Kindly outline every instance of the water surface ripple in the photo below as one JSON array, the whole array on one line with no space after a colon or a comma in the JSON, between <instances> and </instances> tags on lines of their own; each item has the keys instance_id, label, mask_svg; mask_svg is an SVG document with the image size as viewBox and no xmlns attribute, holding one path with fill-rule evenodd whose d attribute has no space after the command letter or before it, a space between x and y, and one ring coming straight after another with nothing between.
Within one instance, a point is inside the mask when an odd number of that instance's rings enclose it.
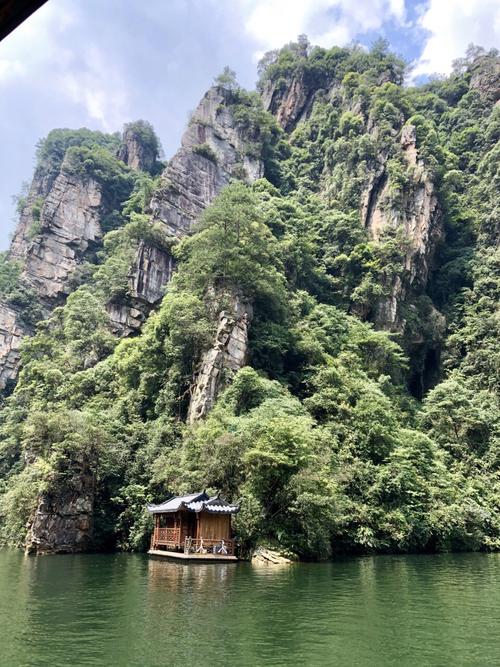
<instances>
[{"instance_id":1,"label":"water surface ripple","mask_svg":"<svg viewBox=\"0 0 500 667\"><path fill-rule=\"evenodd\" d=\"M500 666L500 554L468 554L425 556L386 556L346 559L324 564L298 564L283 568L255 568L248 564L178 564L135 554L29 557L13 551L0 551L0 666L85 666L92 665L177 667L183 665L281 666L287 665L384 667Z\"/></svg>"}]
</instances>

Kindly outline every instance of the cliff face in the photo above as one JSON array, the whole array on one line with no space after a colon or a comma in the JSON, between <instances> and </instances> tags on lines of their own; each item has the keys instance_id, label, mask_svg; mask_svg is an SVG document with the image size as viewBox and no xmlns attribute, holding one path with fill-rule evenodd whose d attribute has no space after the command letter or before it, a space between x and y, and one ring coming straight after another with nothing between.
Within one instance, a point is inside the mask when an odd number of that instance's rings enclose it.
<instances>
[{"instance_id":1,"label":"cliff face","mask_svg":"<svg viewBox=\"0 0 500 667\"><path fill-rule=\"evenodd\" d=\"M103 237L100 222L104 210L103 205L102 187L92 178L80 178L61 173L56 179L41 208L39 224L39 235L25 248L23 277L35 289L42 299L57 301L60 296L68 293L68 279L87 250L95 245Z\"/></svg>"},{"instance_id":2,"label":"cliff face","mask_svg":"<svg viewBox=\"0 0 500 667\"><path fill-rule=\"evenodd\" d=\"M376 306L375 323L381 328L399 332L403 331L404 323L400 308L410 289L425 290L432 267L437 244L443 239L444 233L441 215L433 181L423 162L418 156L415 127L409 123L402 127L400 142L405 162L410 169L411 177L403 188L398 205L394 206L390 200L390 185L385 165L370 176L369 183L362 196L361 207L362 222L373 240L380 241L384 233L390 230L401 230L407 242L403 259L404 280L397 276L390 286L390 295Z\"/></svg>"},{"instance_id":3,"label":"cliff face","mask_svg":"<svg viewBox=\"0 0 500 667\"><path fill-rule=\"evenodd\" d=\"M20 356L20 345L24 336L30 333L30 329L23 323L18 310L4 303L0 303L0 389L4 389L10 382L14 381L17 376Z\"/></svg>"},{"instance_id":4,"label":"cliff face","mask_svg":"<svg viewBox=\"0 0 500 667\"><path fill-rule=\"evenodd\" d=\"M205 95L196 109L182 138L182 145L162 174L161 186L151 201L151 208L153 219L164 223L168 232L174 236L182 236L187 233L206 207L220 191L233 178L242 178L252 181L263 176L264 171L262 159L248 155L246 143L252 138L239 130L227 98L230 93L219 87L212 87Z\"/></svg>"},{"instance_id":5,"label":"cliff face","mask_svg":"<svg viewBox=\"0 0 500 667\"><path fill-rule=\"evenodd\" d=\"M23 267L19 280L30 288L38 298L38 305L43 316L47 316L55 306L60 304L70 291L69 280L73 272L88 251L94 249L102 237L100 222L104 210L101 186L93 179L72 177L61 171L54 180L35 178L9 252L9 259L21 262ZM18 310L3 302L0 306L0 390L16 378L19 364L19 346L23 337L33 331L27 324ZM33 211L38 201L39 211L35 220Z\"/></svg>"},{"instance_id":6,"label":"cliff face","mask_svg":"<svg viewBox=\"0 0 500 667\"><path fill-rule=\"evenodd\" d=\"M95 477L89 465L83 459L78 467L74 467L70 484L65 485L65 489L44 493L39 497L37 506L29 526L25 544L26 553L31 554L64 553L73 553L85 551L91 548L92 544L95 485Z\"/></svg>"},{"instance_id":7,"label":"cliff face","mask_svg":"<svg viewBox=\"0 0 500 667\"><path fill-rule=\"evenodd\" d=\"M274 114L279 124L285 131L290 132L296 127L297 123L304 119L310 111L317 91L306 84L303 71L294 76L288 86L284 88L277 88L271 81L267 81L262 92L262 99L264 108Z\"/></svg>"},{"instance_id":8,"label":"cliff face","mask_svg":"<svg viewBox=\"0 0 500 667\"><path fill-rule=\"evenodd\" d=\"M188 422L192 423L204 417L214 405L219 394L230 382L235 373L245 365L248 357L248 332L253 314L252 306L243 300L239 296L233 295L230 310L220 311L218 325L213 345L204 355L199 368L192 391L188 414Z\"/></svg>"},{"instance_id":9,"label":"cliff face","mask_svg":"<svg viewBox=\"0 0 500 667\"><path fill-rule=\"evenodd\" d=\"M117 204L102 182L84 169L74 170L67 157L61 156L58 167L43 158L37 168L8 253L9 259L22 265L19 281L36 296L40 317L47 317L55 306L61 305L74 287L72 279L77 268L83 261L95 261L96 252L101 248L104 234L103 221ZM160 287L169 280L172 270L172 259L151 248L147 251L141 245L130 273L130 305L111 303L108 308L111 328L118 334L127 334L139 327L152 306L161 298ZM33 323L27 324L20 309L8 303L0 303L0 390L16 380L19 364L19 346L23 337L33 332ZM157 156L157 142L150 126L141 121L126 126L117 157L135 171L148 171L155 165ZM71 139L69 146L79 146L78 140ZM57 137L56 150L60 150L58 145L63 139ZM81 140L84 146L89 137L85 135ZM149 141L144 141L141 131L145 133Z\"/></svg>"},{"instance_id":10,"label":"cliff face","mask_svg":"<svg viewBox=\"0 0 500 667\"><path fill-rule=\"evenodd\" d=\"M212 87L207 92L196 109L182 138L180 148L163 171L159 188L155 192L149 205L153 223L163 224L166 237L181 238L188 234L205 209L231 179L242 179L251 182L263 176L264 170L263 160L248 153L248 143L257 138L239 128L235 118L231 92L219 87ZM173 258L168 250L140 242L129 276L129 291L131 298L125 303L107 305L114 331L122 335L127 335L138 328L151 310L161 299L175 267Z\"/></svg>"},{"instance_id":11,"label":"cliff face","mask_svg":"<svg viewBox=\"0 0 500 667\"><path fill-rule=\"evenodd\" d=\"M144 171L148 172L152 170L157 158L156 150L155 146L150 143L146 143L141 136L139 130L132 124L125 128L122 139L122 144L118 152L118 159L120 159L132 169L136 171Z\"/></svg>"},{"instance_id":12,"label":"cliff face","mask_svg":"<svg viewBox=\"0 0 500 667\"><path fill-rule=\"evenodd\" d=\"M170 280L174 270L174 260L168 251L141 241L138 246L133 263L130 269L128 284L129 297L126 302L111 302L107 304L107 311L109 315L112 328L115 334L122 336L128 335L139 328L152 308L162 299L165 287Z\"/></svg>"}]
</instances>

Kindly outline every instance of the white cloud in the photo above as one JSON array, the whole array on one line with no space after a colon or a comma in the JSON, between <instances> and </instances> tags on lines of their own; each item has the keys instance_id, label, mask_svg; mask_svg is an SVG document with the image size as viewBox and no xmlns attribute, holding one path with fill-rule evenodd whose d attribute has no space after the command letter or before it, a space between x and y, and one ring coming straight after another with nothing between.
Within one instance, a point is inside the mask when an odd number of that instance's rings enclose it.
<instances>
[{"instance_id":1,"label":"white cloud","mask_svg":"<svg viewBox=\"0 0 500 667\"><path fill-rule=\"evenodd\" d=\"M450 72L453 60L463 56L467 47L471 42L486 48L496 47L500 46L500 3L496 0L430 0L430 4L425 9L418 22L420 27L429 33L421 55L412 74L413 77L424 74L441 73L446 74Z\"/></svg>"},{"instance_id":2,"label":"white cloud","mask_svg":"<svg viewBox=\"0 0 500 667\"><path fill-rule=\"evenodd\" d=\"M70 100L76 104L84 106L89 117L99 122L103 129L107 131L114 131L124 123L127 119L128 100L127 85L119 69L114 66L94 44L87 47L83 59L83 65L76 70L70 67L62 71L58 81L61 90Z\"/></svg>"},{"instance_id":3,"label":"white cloud","mask_svg":"<svg viewBox=\"0 0 500 667\"><path fill-rule=\"evenodd\" d=\"M53 98L60 100L60 105L71 104L80 106L89 120L96 121L103 130L116 130L127 118L127 85L120 69L120 63L110 62L102 48L92 41L87 34L83 43L80 34L80 26L84 23L79 7L66 0L53 0L40 9L4 41L0 55L0 92L21 84L32 88L34 92L41 86L50 91Z\"/></svg>"},{"instance_id":4,"label":"white cloud","mask_svg":"<svg viewBox=\"0 0 500 667\"><path fill-rule=\"evenodd\" d=\"M359 34L372 30L380 29L383 24L392 20L401 25L405 22L405 0L240 0L246 32L261 46L261 51L279 47L295 39L300 33L306 33L312 43L327 47L346 44Z\"/></svg>"}]
</instances>

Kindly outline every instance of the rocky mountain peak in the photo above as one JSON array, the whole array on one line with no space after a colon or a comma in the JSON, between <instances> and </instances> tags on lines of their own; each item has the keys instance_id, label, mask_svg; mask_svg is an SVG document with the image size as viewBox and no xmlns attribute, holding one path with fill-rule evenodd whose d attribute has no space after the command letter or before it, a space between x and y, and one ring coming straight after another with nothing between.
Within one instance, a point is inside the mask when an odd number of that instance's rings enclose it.
<instances>
[{"instance_id":1,"label":"rocky mountain peak","mask_svg":"<svg viewBox=\"0 0 500 667\"><path fill-rule=\"evenodd\" d=\"M122 144L118 152L118 158L135 171L145 171L150 172L153 168L158 157L159 147L157 140L152 127L149 123L140 120L126 125L125 126L122 138Z\"/></svg>"}]
</instances>

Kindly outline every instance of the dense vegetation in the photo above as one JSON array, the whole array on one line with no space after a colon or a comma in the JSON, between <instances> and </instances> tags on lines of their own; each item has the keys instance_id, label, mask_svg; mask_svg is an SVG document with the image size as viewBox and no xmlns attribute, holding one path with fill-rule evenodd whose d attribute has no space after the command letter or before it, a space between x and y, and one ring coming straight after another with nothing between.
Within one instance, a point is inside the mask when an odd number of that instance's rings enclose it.
<instances>
[{"instance_id":1,"label":"dense vegetation","mask_svg":"<svg viewBox=\"0 0 500 667\"><path fill-rule=\"evenodd\" d=\"M311 49L303 39L263 58L258 87L283 91L298 76L316 94L308 118L288 135L279 130L273 117L262 109L256 95L240 92L229 69L217 81L233 97L235 120L263 138L266 177L249 186L238 182L229 185L206 211L193 235L174 245L144 215L155 182L149 175L133 176L110 155L113 136L88 145L85 137L75 145L68 130L52 136L39 148L39 157L50 171L64 159L68 170L92 170L108 188L117 212L96 264L81 266L80 285L23 346L23 366L16 389L0 411L0 512L2 540L20 544L39 492L67 487L85 463L97 480L96 540L99 547L144 548L150 524L144 504L170 494L207 488L242 504L235 528L245 548L263 541L306 558L325 558L336 552L496 549L500 546L498 299L499 295L498 216L500 108L470 84L472 69L497 54L471 53L450 77L415 88L402 86L405 65L378 42L370 52L355 48ZM398 209L411 176L397 139L405 123L416 127L417 149L437 189L445 231L428 283L407 290L403 298L404 324L396 335L374 328L376 305L385 301L396 278L405 281L404 259L408 240L397 227L375 241L360 222L359 199L382 154L388 165L390 206ZM205 421L191 427L185 421L193 375L214 334L213 294L237 293L253 305L249 365L238 372ZM168 244L179 265L158 310L150 315L139 336L119 341L110 334L105 303L127 298L127 275L138 240L144 237ZM1 263L0 291L15 294L17 268ZM207 146L195 148L207 158Z\"/></svg>"}]
</instances>

